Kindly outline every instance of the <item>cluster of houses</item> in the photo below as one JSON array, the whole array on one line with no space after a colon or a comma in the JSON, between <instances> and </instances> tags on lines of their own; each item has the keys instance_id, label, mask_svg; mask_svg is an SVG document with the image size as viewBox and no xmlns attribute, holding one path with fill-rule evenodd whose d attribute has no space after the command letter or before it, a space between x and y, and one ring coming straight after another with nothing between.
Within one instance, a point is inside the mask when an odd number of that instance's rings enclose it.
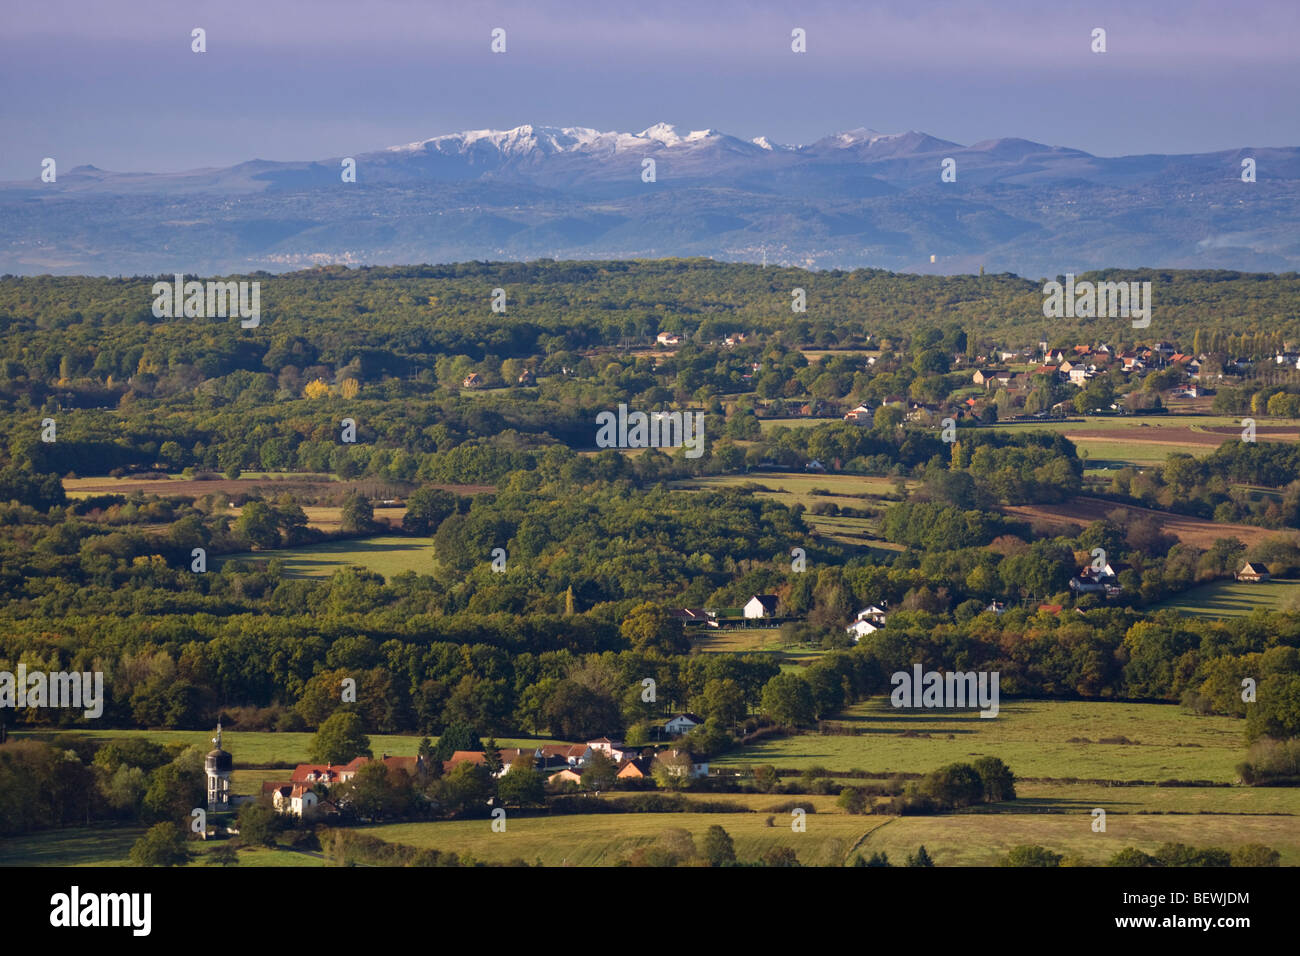
<instances>
[{"instance_id":1,"label":"cluster of houses","mask_svg":"<svg viewBox=\"0 0 1300 956\"><path fill-rule=\"evenodd\" d=\"M627 780L650 777L657 761L671 773L697 778L708 777L709 764L679 749L632 748L603 737L585 743L546 745L529 748L504 748L499 750L500 768L492 775L499 778L518 768L532 769L544 774L549 783L569 781L579 784L583 772L599 753L614 763L616 779ZM265 781L260 789L277 812L303 819L337 811L337 806L327 797L331 789L352 779L372 758L360 756L345 764L299 764L288 781ZM396 757L384 754L377 760L393 772L403 772L415 778L426 771L423 757ZM703 718L693 713L678 713L662 725L663 734L670 738L679 737L705 722ZM444 775L462 764L484 765L488 759L482 751L456 751L441 765Z\"/></svg>"}]
</instances>

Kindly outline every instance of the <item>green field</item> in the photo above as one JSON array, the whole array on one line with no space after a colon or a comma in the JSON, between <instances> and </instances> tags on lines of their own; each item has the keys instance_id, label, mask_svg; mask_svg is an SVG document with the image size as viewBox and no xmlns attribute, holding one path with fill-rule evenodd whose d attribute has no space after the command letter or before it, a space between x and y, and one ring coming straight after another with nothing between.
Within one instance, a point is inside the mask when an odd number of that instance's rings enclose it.
<instances>
[{"instance_id":1,"label":"green field","mask_svg":"<svg viewBox=\"0 0 1300 956\"><path fill-rule=\"evenodd\" d=\"M1105 832L1092 832L1091 808L1081 808L1073 815L1023 814L965 814L930 817L900 817L873 831L858 849L864 855L884 851L895 865L901 864L922 843L938 866L995 866L1014 845L1039 844L1055 852L1077 857L1089 865L1102 865L1116 852L1130 845L1149 853L1165 842L1178 842L1198 847L1216 847L1229 850L1247 843L1262 843L1282 853L1282 866L1300 865L1300 827L1293 816L1167 816L1107 815Z\"/></svg>"},{"instance_id":2,"label":"green field","mask_svg":"<svg viewBox=\"0 0 1300 956\"><path fill-rule=\"evenodd\" d=\"M129 855L131 846L146 831L145 826L105 826L40 831L0 840L0 867L9 866L131 866ZM288 850L265 848L249 848L238 851L238 866L246 867L325 866L323 859ZM207 854L222 843L207 843L194 839L189 842L189 848L196 855L191 865L208 865Z\"/></svg>"},{"instance_id":3,"label":"green field","mask_svg":"<svg viewBox=\"0 0 1300 956\"><path fill-rule=\"evenodd\" d=\"M427 539L388 535L362 539L330 542L296 548L243 553L232 555L222 559L268 560L277 559L285 561L286 575L292 577L328 577L338 570L351 566L362 566L381 574L387 579L406 571L426 574L431 572L434 549Z\"/></svg>"},{"instance_id":4,"label":"green field","mask_svg":"<svg viewBox=\"0 0 1300 956\"><path fill-rule=\"evenodd\" d=\"M832 771L927 772L945 764L988 754L1002 758L1018 777L1124 780L1203 780L1229 783L1236 779L1235 765L1245 758L1243 722L1234 718L1191 715L1176 705L1107 702L1003 701L997 718L983 719L975 713L928 712L906 713L893 709L887 697L878 697L851 707L837 722L860 730L857 736L808 734L768 740L715 759L713 766L762 763L795 770L820 765ZM1125 737L1136 744L1101 744L1098 739ZM1086 738L1093 743L1068 742L1071 738ZM907 732L931 736L902 736Z\"/></svg>"},{"instance_id":5,"label":"green field","mask_svg":"<svg viewBox=\"0 0 1300 956\"><path fill-rule=\"evenodd\" d=\"M382 825L365 828L365 832L390 842L469 855L487 862L505 862L517 858L550 866L613 866L639 847L655 843L667 831L680 828L690 832L698 848L709 825L724 826L734 842L738 860L755 860L771 847L781 845L792 847L801 863L812 865L841 865L851 847L890 818L819 813L806 815L806 832L793 832L790 813L775 815L774 826L766 826L766 813L671 813L605 814L507 818L505 833L492 832L490 820L452 821ZM778 796L764 798L772 804L788 798Z\"/></svg>"},{"instance_id":6,"label":"green field","mask_svg":"<svg viewBox=\"0 0 1300 956\"><path fill-rule=\"evenodd\" d=\"M223 731L223 748L232 754L236 771L286 764L293 765L308 762L308 751L314 734L310 732L289 733ZM76 731L18 731L10 733L13 738L35 737L53 740L68 736L79 736L103 741L127 738L144 737L163 745L179 743L200 748L205 753L211 749L212 731L183 731L80 730ZM396 735L370 734L371 748L376 757L385 752L393 756L416 756L421 738L417 735ZM498 745L503 748L535 746L562 742L548 738L498 738Z\"/></svg>"},{"instance_id":7,"label":"green field","mask_svg":"<svg viewBox=\"0 0 1300 956\"><path fill-rule=\"evenodd\" d=\"M1287 608L1300 608L1300 580L1271 580L1266 582L1256 583L1221 581L1188 590L1157 605L1153 609L1172 609L1187 615L1200 618L1231 618L1247 616L1257 610L1277 610Z\"/></svg>"}]
</instances>

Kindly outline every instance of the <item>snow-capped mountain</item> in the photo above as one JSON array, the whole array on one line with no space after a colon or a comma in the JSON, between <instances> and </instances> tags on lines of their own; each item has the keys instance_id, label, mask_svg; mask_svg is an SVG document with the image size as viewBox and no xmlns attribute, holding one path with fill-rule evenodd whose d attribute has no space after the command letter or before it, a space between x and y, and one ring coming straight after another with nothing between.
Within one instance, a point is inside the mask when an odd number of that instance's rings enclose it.
<instances>
[{"instance_id":1,"label":"snow-capped mountain","mask_svg":"<svg viewBox=\"0 0 1300 956\"><path fill-rule=\"evenodd\" d=\"M89 165L60 170L57 182L0 183L0 272L237 272L260 268L281 271L324 261L385 264L491 258L705 255L728 259L787 261L826 267L1011 271L1035 276L1088 268L1158 266L1285 271L1300 268L1300 148L1246 148L1183 156L1150 155L1110 158L1017 138L988 139L968 146L915 130L892 133L857 126L802 145L779 144L765 135L746 140L715 129L691 130L661 122L636 132L535 125L457 132L345 157L287 162L260 160L175 174L109 172ZM1259 181L1246 187L1239 177L1243 158L1256 159ZM952 160L956 181L940 182L943 161ZM346 159L355 163L355 183L340 176Z\"/></svg>"}]
</instances>

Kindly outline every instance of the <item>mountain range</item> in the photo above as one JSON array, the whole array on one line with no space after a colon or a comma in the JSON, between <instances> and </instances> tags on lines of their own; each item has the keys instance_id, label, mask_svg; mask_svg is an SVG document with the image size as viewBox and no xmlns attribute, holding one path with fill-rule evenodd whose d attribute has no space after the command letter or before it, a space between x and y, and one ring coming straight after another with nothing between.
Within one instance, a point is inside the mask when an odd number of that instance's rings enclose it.
<instances>
[{"instance_id":1,"label":"mountain range","mask_svg":"<svg viewBox=\"0 0 1300 956\"><path fill-rule=\"evenodd\" d=\"M688 131L661 123L635 134L548 125L462 132L348 157L286 162L261 160L176 173L111 172L85 165L58 171L56 181L0 182L0 272L19 274L219 274L289 270L328 263L385 265L477 259L572 259L693 256L827 268L875 267L920 272L1012 272L1031 278L1101 268L1217 268L1272 272L1300 269L1300 147L1258 147L1185 155L1094 156L1080 150L1007 137L963 145L917 131L889 134L857 128L799 146L738 138L714 130ZM1256 182L1242 182L1244 159L1255 160ZM343 182L344 159L355 161L355 182ZM645 160L654 160L654 181L645 181ZM956 181L940 181L946 159Z\"/></svg>"}]
</instances>

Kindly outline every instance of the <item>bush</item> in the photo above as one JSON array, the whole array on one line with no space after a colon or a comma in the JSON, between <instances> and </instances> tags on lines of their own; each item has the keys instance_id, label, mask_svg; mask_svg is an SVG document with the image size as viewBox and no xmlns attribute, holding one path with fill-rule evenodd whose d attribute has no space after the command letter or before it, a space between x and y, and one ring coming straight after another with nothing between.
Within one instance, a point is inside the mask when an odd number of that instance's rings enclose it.
<instances>
[{"instance_id":1,"label":"bush","mask_svg":"<svg viewBox=\"0 0 1300 956\"><path fill-rule=\"evenodd\" d=\"M1020 845L1013 848L1003 860L1000 865L1006 867L1059 867L1063 856L1038 845Z\"/></svg>"}]
</instances>

